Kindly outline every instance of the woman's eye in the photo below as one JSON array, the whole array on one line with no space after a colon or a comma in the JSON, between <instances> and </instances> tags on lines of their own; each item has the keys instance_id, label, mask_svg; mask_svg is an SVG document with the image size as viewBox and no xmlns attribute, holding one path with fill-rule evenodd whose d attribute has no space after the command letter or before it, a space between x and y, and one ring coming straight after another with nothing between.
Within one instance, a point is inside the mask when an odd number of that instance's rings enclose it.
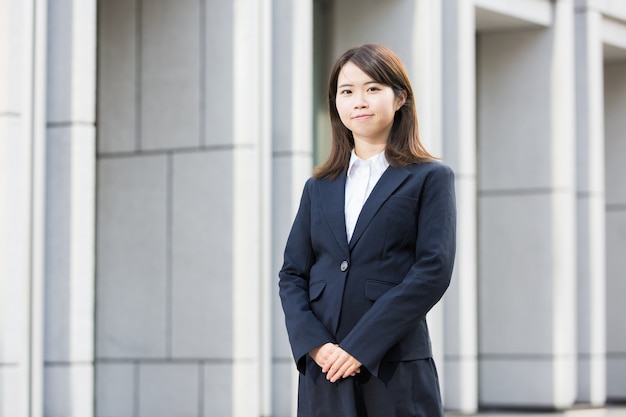
<instances>
[{"instance_id":1,"label":"woman's eye","mask_svg":"<svg viewBox=\"0 0 626 417\"><path fill-rule=\"evenodd\" d=\"M368 91L372 91L373 92L381 90L378 88L379 87L373 86L369 88Z\"/></svg>"},{"instance_id":2,"label":"woman's eye","mask_svg":"<svg viewBox=\"0 0 626 417\"><path fill-rule=\"evenodd\" d=\"M341 90L340 93L340 95L346 95L351 93L351 90Z\"/></svg>"}]
</instances>

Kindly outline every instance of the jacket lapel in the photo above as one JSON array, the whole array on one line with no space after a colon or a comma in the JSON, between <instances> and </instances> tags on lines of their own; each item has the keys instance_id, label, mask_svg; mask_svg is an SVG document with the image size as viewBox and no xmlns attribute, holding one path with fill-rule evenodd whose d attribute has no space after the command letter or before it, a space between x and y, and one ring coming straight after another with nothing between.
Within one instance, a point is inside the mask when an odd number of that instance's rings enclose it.
<instances>
[{"instance_id":1,"label":"jacket lapel","mask_svg":"<svg viewBox=\"0 0 626 417\"><path fill-rule=\"evenodd\" d=\"M345 203L345 192L346 174L343 173L333 181L320 181L319 189L320 195L320 199L323 209L325 215L332 231L341 248L348 254L348 246L345 222L345 213L344 209Z\"/></svg>"},{"instance_id":2,"label":"jacket lapel","mask_svg":"<svg viewBox=\"0 0 626 417\"><path fill-rule=\"evenodd\" d=\"M352 250L375 215L381 206L388 198L404 181L410 174L405 168L389 166L383 174L367 199L360 213L351 239L349 243L350 250ZM347 239L344 231L344 240ZM345 220L344 222L344 229L345 231Z\"/></svg>"}]
</instances>

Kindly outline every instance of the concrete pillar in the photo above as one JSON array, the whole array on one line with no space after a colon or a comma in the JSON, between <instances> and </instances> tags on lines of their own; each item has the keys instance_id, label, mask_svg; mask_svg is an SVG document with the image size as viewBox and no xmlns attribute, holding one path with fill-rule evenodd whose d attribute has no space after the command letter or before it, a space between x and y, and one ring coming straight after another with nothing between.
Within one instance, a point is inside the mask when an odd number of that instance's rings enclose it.
<instances>
[{"instance_id":1,"label":"concrete pillar","mask_svg":"<svg viewBox=\"0 0 626 417\"><path fill-rule=\"evenodd\" d=\"M46 264L45 329L45 392L44 413L50 416L93 416L94 304L95 132L96 31L96 2L66 0L51 3L49 8L47 129L48 147L47 157Z\"/></svg>"},{"instance_id":2,"label":"concrete pillar","mask_svg":"<svg viewBox=\"0 0 626 417\"><path fill-rule=\"evenodd\" d=\"M445 364L444 368L445 382L445 408L471 414L477 410L478 403L476 287L476 159L475 120L476 116L475 81L475 30L473 1L468 0L443 1L443 158L455 169L457 201L457 253L451 285L444 299L445 307Z\"/></svg>"},{"instance_id":3,"label":"concrete pillar","mask_svg":"<svg viewBox=\"0 0 626 417\"><path fill-rule=\"evenodd\" d=\"M435 155L445 159L442 140L442 130L443 116L441 111L442 107L442 41L442 16L443 8L441 0L420 0L415 3L413 12L411 53L406 64L410 70L409 75L414 91L421 138L428 150Z\"/></svg>"},{"instance_id":4,"label":"concrete pillar","mask_svg":"<svg viewBox=\"0 0 626 417\"><path fill-rule=\"evenodd\" d=\"M606 231L607 287L606 291L607 345L607 397L609 401L626 401L626 333L624 325L624 294L626 294L626 281L623 274L626 269L626 258L623 253L626 242L626 191L623 180L626 176L626 166L624 162L626 155L626 142L623 135L626 130L626 119L624 115L626 111L626 61L606 62L604 70L605 120L606 196Z\"/></svg>"},{"instance_id":5,"label":"concrete pillar","mask_svg":"<svg viewBox=\"0 0 626 417\"><path fill-rule=\"evenodd\" d=\"M602 17L600 11L595 8L579 7L576 12L576 76L577 190L577 264L578 286L577 290L578 326L578 382L577 401L595 406L603 406L606 396L606 298L605 283L606 285L604 166L603 76L602 41Z\"/></svg>"},{"instance_id":6,"label":"concrete pillar","mask_svg":"<svg viewBox=\"0 0 626 417\"><path fill-rule=\"evenodd\" d=\"M0 417L42 417L43 375L43 321L45 202L45 94L47 5L45 1L7 1L0 3L0 61L4 63L0 69Z\"/></svg>"},{"instance_id":7,"label":"concrete pillar","mask_svg":"<svg viewBox=\"0 0 626 417\"><path fill-rule=\"evenodd\" d=\"M270 0L234 0L233 77L233 198L234 206L232 235L233 239L233 394L233 417L241 417L266 414L271 407L271 395L269 388L271 381L271 354L270 335L272 282L275 275L271 269L271 199L272 192L271 155L272 151L271 128L271 61L272 57L271 28L272 7Z\"/></svg>"},{"instance_id":8,"label":"concrete pillar","mask_svg":"<svg viewBox=\"0 0 626 417\"><path fill-rule=\"evenodd\" d=\"M436 156L443 158L442 129L442 66L442 5L440 0L422 0L414 2L411 25L412 35L408 48L410 52L405 63L414 91L420 135L427 149ZM427 318L433 350L434 359L438 367L439 379L444 399L445 397L444 346L444 305L445 301L440 301L428 314ZM423 59L426 55L431 59Z\"/></svg>"},{"instance_id":9,"label":"concrete pillar","mask_svg":"<svg viewBox=\"0 0 626 417\"><path fill-rule=\"evenodd\" d=\"M478 42L478 67L479 237L480 403L485 406L567 408L576 400L576 216L574 88L574 6L572 0L559 0L552 4L552 25L545 29L480 34Z\"/></svg>"},{"instance_id":10,"label":"concrete pillar","mask_svg":"<svg viewBox=\"0 0 626 417\"><path fill-rule=\"evenodd\" d=\"M272 227L273 237L271 258L272 262L272 358L272 413L267 415L278 417L295 416L297 397L297 371L291 353L284 322L284 317L278 296L277 273L282 266L285 243L298 207L304 183L312 172L313 126L312 120L313 110L313 1L296 2L289 0L274 0L272 6L272 40L272 140Z\"/></svg>"}]
</instances>

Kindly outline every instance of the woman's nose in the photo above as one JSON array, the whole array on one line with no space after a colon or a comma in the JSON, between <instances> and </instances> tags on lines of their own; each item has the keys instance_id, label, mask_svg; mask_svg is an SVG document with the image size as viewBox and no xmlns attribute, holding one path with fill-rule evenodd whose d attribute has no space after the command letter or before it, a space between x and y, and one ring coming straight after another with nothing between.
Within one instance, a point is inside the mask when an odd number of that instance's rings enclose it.
<instances>
[{"instance_id":1,"label":"woman's nose","mask_svg":"<svg viewBox=\"0 0 626 417\"><path fill-rule=\"evenodd\" d=\"M367 107L367 102L364 96L365 95L361 93L357 93L354 97L354 107L357 108L363 108Z\"/></svg>"}]
</instances>

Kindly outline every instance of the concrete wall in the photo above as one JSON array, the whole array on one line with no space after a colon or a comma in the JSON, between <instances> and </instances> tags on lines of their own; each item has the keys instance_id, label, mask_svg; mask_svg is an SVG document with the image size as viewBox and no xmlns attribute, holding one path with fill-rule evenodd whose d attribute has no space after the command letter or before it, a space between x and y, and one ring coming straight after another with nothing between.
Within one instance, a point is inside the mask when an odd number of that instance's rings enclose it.
<instances>
[{"instance_id":1,"label":"concrete wall","mask_svg":"<svg viewBox=\"0 0 626 417\"><path fill-rule=\"evenodd\" d=\"M96 414L100 416L259 415L271 402L265 389L270 373L270 276L269 203L271 198L269 89L270 11L266 2L135 1L104 1L99 3L99 118L102 122L98 138L96 316Z\"/></svg>"},{"instance_id":2,"label":"concrete wall","mask_svg":"<svg viewBox=\"0 0 626 417\"><path fill-rule=\"evenodd\" d=\"M564 70L573 65L573 8L568 4L557 4L551 28L480 34L477 43L478 157L479 295L480 402L488 406L516 405L562 408L570 406L575 400L575 369L573 365L576 349L575 189L574 84L573 74Z\"/></svg>"}]
</instances>

